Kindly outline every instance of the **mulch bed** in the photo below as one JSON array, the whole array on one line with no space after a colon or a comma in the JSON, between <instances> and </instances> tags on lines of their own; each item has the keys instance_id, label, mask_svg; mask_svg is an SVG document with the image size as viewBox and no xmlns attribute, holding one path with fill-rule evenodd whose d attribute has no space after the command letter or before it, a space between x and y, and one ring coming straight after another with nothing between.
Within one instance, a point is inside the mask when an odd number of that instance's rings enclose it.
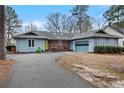
<instances>
[{"instance_id":1,"label":"mulch bed","mask_svg":"<svg viewBox=\"0 0 124 93\"><path fill-rule=\"evenodd\" d=\"M0 81L3 80L5 80L8 75L13 64L15 64L15 62L13 61L4 60L0 60Z\"/></svg>"}]
</instances>

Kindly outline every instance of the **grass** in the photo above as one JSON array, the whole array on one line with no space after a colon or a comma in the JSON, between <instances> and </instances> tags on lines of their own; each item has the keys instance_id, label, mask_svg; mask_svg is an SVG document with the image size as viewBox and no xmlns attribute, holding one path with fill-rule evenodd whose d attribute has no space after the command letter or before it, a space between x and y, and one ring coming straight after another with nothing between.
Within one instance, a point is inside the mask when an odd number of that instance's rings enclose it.
<instances>
[{"instance_id":1,"label":"grass","mask_svg":"<svg viewBox=\"0 0 124 93\"><path fill-rule=\"evenodd\" d=\"M109 73L110 75L115 77L120 80L124 80L124 55L118 54L102 54L86 53L71 53L69 55L68 53L64 54L63 56L61 56L55 60L58 62L63 66L67 68L71 69L75 68L71 65L75 64L82 65L87 67L91 69L98 70L101 72L105 73ZM79 72L80 69L78 67L77 71ZM83 73L82 71L81 73Z\"/></svg>"}]
</instances>

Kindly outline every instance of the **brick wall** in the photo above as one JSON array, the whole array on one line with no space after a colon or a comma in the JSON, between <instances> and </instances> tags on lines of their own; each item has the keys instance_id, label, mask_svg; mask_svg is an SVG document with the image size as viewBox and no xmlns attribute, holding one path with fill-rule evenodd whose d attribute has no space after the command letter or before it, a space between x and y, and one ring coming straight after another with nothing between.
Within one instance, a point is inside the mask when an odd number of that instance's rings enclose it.
<instances>
[{"instance_id":1,"label":"brick wall","mask_svg":"<svg viewBox=\"0 0 124 93\"><path fill-rule=\"evenodd\" d=\"M48 48L50 51L59 50L57 51L61 50L59 51L69 50L69 41L55 40L49 40L48 43Z\"/></svg>"}]
</instances>

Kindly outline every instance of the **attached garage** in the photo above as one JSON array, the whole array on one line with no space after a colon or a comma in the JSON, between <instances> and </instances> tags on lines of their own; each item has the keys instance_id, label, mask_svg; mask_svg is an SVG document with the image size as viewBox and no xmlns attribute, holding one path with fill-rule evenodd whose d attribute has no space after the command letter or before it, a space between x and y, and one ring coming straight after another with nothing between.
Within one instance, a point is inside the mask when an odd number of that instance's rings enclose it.
<instances>
[{"instance_id":1,"label":"attached garage","mask_svg":"<svg viewBox=\"0 0 124 93\"><path fill-rule=\"evenodd\" d=\"M80 42L75 42L75 51L78 52L88 52L89 50L89 45L88 41L78 41Z\"/></svg>"},{"instance_id":2,"label":"attached garage","mask_svg":"<svg viewBox=\"0 0 124 93\"><path fill-rule=\"evenodd\" d=\"M106 33L102 30L97 30L99 31L93 31L85 32L79 35L73 37L73 41L71 43L71 49L76 52L94 52L95 45L96 46L118 46L118 39L121 37L110 35Z\"/></svg>"}]
</instances>

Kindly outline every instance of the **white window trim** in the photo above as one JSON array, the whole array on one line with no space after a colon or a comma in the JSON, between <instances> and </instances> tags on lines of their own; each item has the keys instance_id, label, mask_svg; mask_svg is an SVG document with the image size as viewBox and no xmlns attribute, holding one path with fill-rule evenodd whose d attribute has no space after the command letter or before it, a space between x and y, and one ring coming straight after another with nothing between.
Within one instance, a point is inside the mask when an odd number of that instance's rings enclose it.
<instances>
[{"instance_id":1,"label":"white window trim","mask_svg":"<svg viewBox=\"0 0 124 93\"><path fill-rule=\"evenodd\" d=\"M35 48L36 40L35 39L27 39L27 47L29 48ZM31 47L29 47L28 43L29 41L30 40L31 40ZM34 47L32 47L32 40L34 40Z\"/></svg>"}]
</instances>

